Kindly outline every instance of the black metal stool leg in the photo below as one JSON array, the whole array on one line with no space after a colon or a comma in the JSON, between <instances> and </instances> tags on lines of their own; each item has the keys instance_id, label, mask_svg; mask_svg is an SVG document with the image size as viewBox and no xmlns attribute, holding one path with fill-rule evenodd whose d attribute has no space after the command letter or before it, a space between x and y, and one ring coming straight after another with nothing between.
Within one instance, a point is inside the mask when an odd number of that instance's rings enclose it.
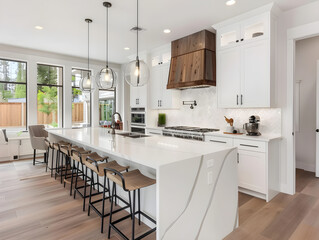
<instances>
[{"instance_id":1,"label":"black metal stool leg","mask_svg":"<svg viewBox=\"0 0 319 240\"><path fill-rule=\"evenodd\" d=\"M78 180L79 165L79 162L77 163L76 176L74 190L74 196L73 196L75 200L76 195L76 192Z\"/></svg>"},{"instance_id":2,"label":"black metal stool leg","mask_svg":"<svg viewBox=\"0 0 319 240\"><path fill-rule=\"evenodd\" d=\"M57 178L57 174L59 171L59 167L60 155L59 150L57 150L56 157L56 165L55 176L55 180Z\"/></svg>"},{"instance_id":3,"label":"black metal stool leg","mask_svg":"<svg viewBox=\"0 0 319 240\"><path fill-rule=\"evenodd\" d=\"M88 216L90 216L90 209L91 199L92 193L92 189L94 182L93 170L91 170L91 179L90 190L89 201L88 212Z\"/></svg>"},{"instance_id":4,"label":"black metal stool leg","mask_svg":"<svg viewBox=\"0 0 319 240\"><path fill-rule=\"evenodd\" d=\"M103 193L102 206L102 210L101 225L101 233L103 233L104 223L104 213L105 203L105 199L106 183L106 178L107 178L105 175L104 179L104 183L103 188L104 186Z\"/></svg>"},{"instance_id":5,"label":"black metal stool leg","mask_svg":"<svg viewBox=\"0 0 319 240\"><path fill-rule=\"evenodd\" d=\"M85 175L83 176L84 182L84 187L85 185L84 189L83 206L83 211L85 211L86 204L86 200L87 186L86 187L87 181L87 169L88 171L87 166L85 170ZM84 173L84 167L82 163L82 173Z\"/></svg>"},{"instance_id":6,"label":"black metal stool leg","mask_svg":"<svg viewBox=\"0 0 319 240\"><path fill-rule=\"evenodd\" d=\"M138 213L139 225L141 225L141 221L140 206L140 189L138 189Z\"/></svg>"},{"instance_id":7,"label":"black metal stool leg","mask_svg":"<svg viewBox=\"0 0 319 240\"><path fill-rule=\"evenodd\" d=\"M75 168L74 169L75 162L73 159L73 165L71 169L71 175L72 173L71 177L71 181L70 192L70 196L72 196L73 181L73 177L74 179L73 174L74 176L73 172Z\"/></svg>"},{"instance_id":8,"label":"black metal stool leg","mask_svg":"<svg viewBox=\"0 0 319 240\"><path fill-rule=\"evenodd\" d=\"M36 153L36 149L34 149L33 158L33 165L35 165L35 161Z\"/></svg>"},{"instance_id":9,"label":"black metal stool leg","mask_svg":"<svg viewBox=\"0 0 319 240\"><path fill-rule=\"evenodd\" d=\"M112 187L111 202L111 206L110 210L109 223L108 235L108 239L110 239L111 229L112 218L113 210L113 204L115 192L114 190L115 188L115 184L114 182Z\"/></svg>"},{"instance_id":10,"label":"black metal stool leg","mask_svg":"<svg viewBox=\"0 0 319 240\"><path fill-rule=\"evenodd\" d=\"M132 218L132 208L131 195L130 191L128 191L129 200L130 208L131 220Z\"/></svg>"},{"instance_id":11,"label":"black metal stool leg","mask_svg":"<svg viewBox=\"0 0 319 240\"><path fill-rule=\"evenodd\" d=\"M134 240L135 238L135 201L136 195L135 197L136 191L135 189L133 192L133 205L132 209L133 207L132 218L132 238L130 239Z\"/></svg>"},{"instance_id":12,"label":"black metal stool leg","mask_svg":"<svg viewBox=\"0 0 319 240\"><path fill-rule=\"evenodd\" d=\"M53 170L54 166L53 168L54 162L54 148L52 148L51 151L52 155L51 160L51 178L53 175Z\"/></svg>"},{"instance_id":13,"label":"black metal stool leg","mask_svg":"<svg viewBox=\"0 0 319 240\"><path fill-rule=\"evenodd\" d=\"M45 158L46 166L46 173L48 169L48 165L49 151L49 147L46 152Z\"/></svg>"}]
</instances>

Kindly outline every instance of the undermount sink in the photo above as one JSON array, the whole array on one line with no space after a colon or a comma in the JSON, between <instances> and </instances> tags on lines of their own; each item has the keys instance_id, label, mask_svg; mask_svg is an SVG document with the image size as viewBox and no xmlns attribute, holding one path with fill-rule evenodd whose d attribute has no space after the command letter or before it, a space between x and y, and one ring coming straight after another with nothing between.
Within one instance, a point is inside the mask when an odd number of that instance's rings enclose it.
<instances>
[{"instance_id":1,"label":"undermount sink","mask_svg":"<svg viewBox=\"0 0 319 240\"><path fill-rule=\"evenodd\" d=\"M126 133L117 133L115 134L123 136L125 137L136 138L151 137L148 135L136 133L128 132Z\"/></svg>"}]
</instances>

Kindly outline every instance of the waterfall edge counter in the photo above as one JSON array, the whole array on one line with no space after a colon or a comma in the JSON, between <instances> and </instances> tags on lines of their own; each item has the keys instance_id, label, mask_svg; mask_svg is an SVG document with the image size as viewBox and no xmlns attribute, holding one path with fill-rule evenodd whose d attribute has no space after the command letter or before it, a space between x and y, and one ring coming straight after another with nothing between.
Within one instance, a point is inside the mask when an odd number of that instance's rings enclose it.
<instances>
[{"instance_id":1,"label":"waterfall edge counter","mask_svg":"<svg viewBox=\"0 0 319 240\"><path fill-rule=\"evenodd\" d=\"M84 128L82 129L66 129L48 130L50 141L56 141L63 140L96 152L104 156L108 156L122 164L130 165L130 170L137 168L145 175L156 178L156 185L142 190L141 203L142 210L156 219L157 223L156 239L173 240L179 239L188 240L198 239L203 240L221 240L237 227L238 221L238 191L237 168L237 148L220 146L216 143L195 141L161 136L151 136L143 138L129 138L117 134L113 135L109 134L107 129L99 128ZM151 227L154 226L145 219L141 220ZM125 192L118 191L120 195L126 196Z\"/></svg>"}]
</instances>

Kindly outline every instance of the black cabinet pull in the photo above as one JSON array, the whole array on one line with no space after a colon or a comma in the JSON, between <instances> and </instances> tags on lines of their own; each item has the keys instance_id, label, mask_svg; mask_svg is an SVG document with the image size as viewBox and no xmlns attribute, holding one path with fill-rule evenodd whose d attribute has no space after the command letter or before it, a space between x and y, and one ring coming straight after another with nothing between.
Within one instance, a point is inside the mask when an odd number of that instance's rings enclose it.
<instances>
[{"instance_id":1,"label":"black cabinet pull","mask_svg":"<svg viewBox=\"0 0 319 240\"><path fill-rule=\"evenodd\" d=\"M237 105L239 105L239 96L237 94Z\"/></svg>"},{"instance_id":2,"label":"black cabinet pull","mask_svg":"<svg viewBox=\"0 0 319 240\"><path fill-rule=\"evenodd\" d=\"M243 105L243 95L241 93L241 105Z\"/></svg>"},{"instance_id":3,"label":"black cabinet pull","mask_svg":"<svg viewBox=\"0 0 319 240\"><path fill-rule=\"evenodd\" d=\"M236 43L240 42L238 41L240 40L236 40Z\"/></svg>"},{"instance_id":4,"label":"black cabinet pull","mask_svg":"<svg viewBox=\"0 0 319 240\"><path fill-rule=\"evenodd\" d=\"M244 41L243 37L241 40L242 41Z\"/></svg>"},{"instance_id":5,"label":"black cabinet pull","mask_svg":"<svg viewBox=\"0 0 319 240\"><path fill-rule=\"evenodd\" d=\"M319 132L319 129L316 129L316 132Z\"/></svg>"},{"instance_id":6,"label":"black cabinet pull","mask_svg":"<svg viewBox=\"0 0 319 240\"><path fill-rule=\"evenodd\" d=\"M248 147L259 148L258 146L245 144L240 144L240 146Z\"/></svg>"},{"instance_id":7,"label":"black cabinet pull","mask_svg":"<svg viewBox=\"0 0 319 240\"><path fill-rule=\"evenodd\" d=\"M227 142L215 140L210 140L210 142L221 143L226 144Z\"/></svg>"}]
</instances>

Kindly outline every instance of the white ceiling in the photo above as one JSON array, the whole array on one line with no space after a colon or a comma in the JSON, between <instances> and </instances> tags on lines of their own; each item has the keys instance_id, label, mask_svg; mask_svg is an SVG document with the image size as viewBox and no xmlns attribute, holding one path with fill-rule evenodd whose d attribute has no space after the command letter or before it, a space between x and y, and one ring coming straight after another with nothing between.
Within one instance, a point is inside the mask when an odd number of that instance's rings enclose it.
<instances>
[{"instance_id":1,"label":"white ceiling","mask_svg":"<svg viewBox=\"0 0 319 240\"><path fill-rule=\"evenodd\" d=\"M91 31L91 58L99 60L105 60L105 9L102 5L103 0L0 0L0 43L82 57L87 57L87 25L84 21L85 18L92 18ZM272 2L273 0L237 0L237 4L231 7L227 7L224 0L140 0L140 25L147 30L141 33L140 42L140 50L148 50L165 44L179 38L203 29L209 29L211 25L221 21ZM135 53L136 45L135 33L129 31L136 23L136 0L110 0L113 6L110 10L110 44L110 62L123 63L127 61L126 57ZM315 0L274 0L285 11L306 4ZM166 28L172 29L172 33L168 34L162 32ZM40 31L35 29L36 24L45 27ZM130 51L125 51L123 47L130 47Z\"/></svg>"}]
</instances>

